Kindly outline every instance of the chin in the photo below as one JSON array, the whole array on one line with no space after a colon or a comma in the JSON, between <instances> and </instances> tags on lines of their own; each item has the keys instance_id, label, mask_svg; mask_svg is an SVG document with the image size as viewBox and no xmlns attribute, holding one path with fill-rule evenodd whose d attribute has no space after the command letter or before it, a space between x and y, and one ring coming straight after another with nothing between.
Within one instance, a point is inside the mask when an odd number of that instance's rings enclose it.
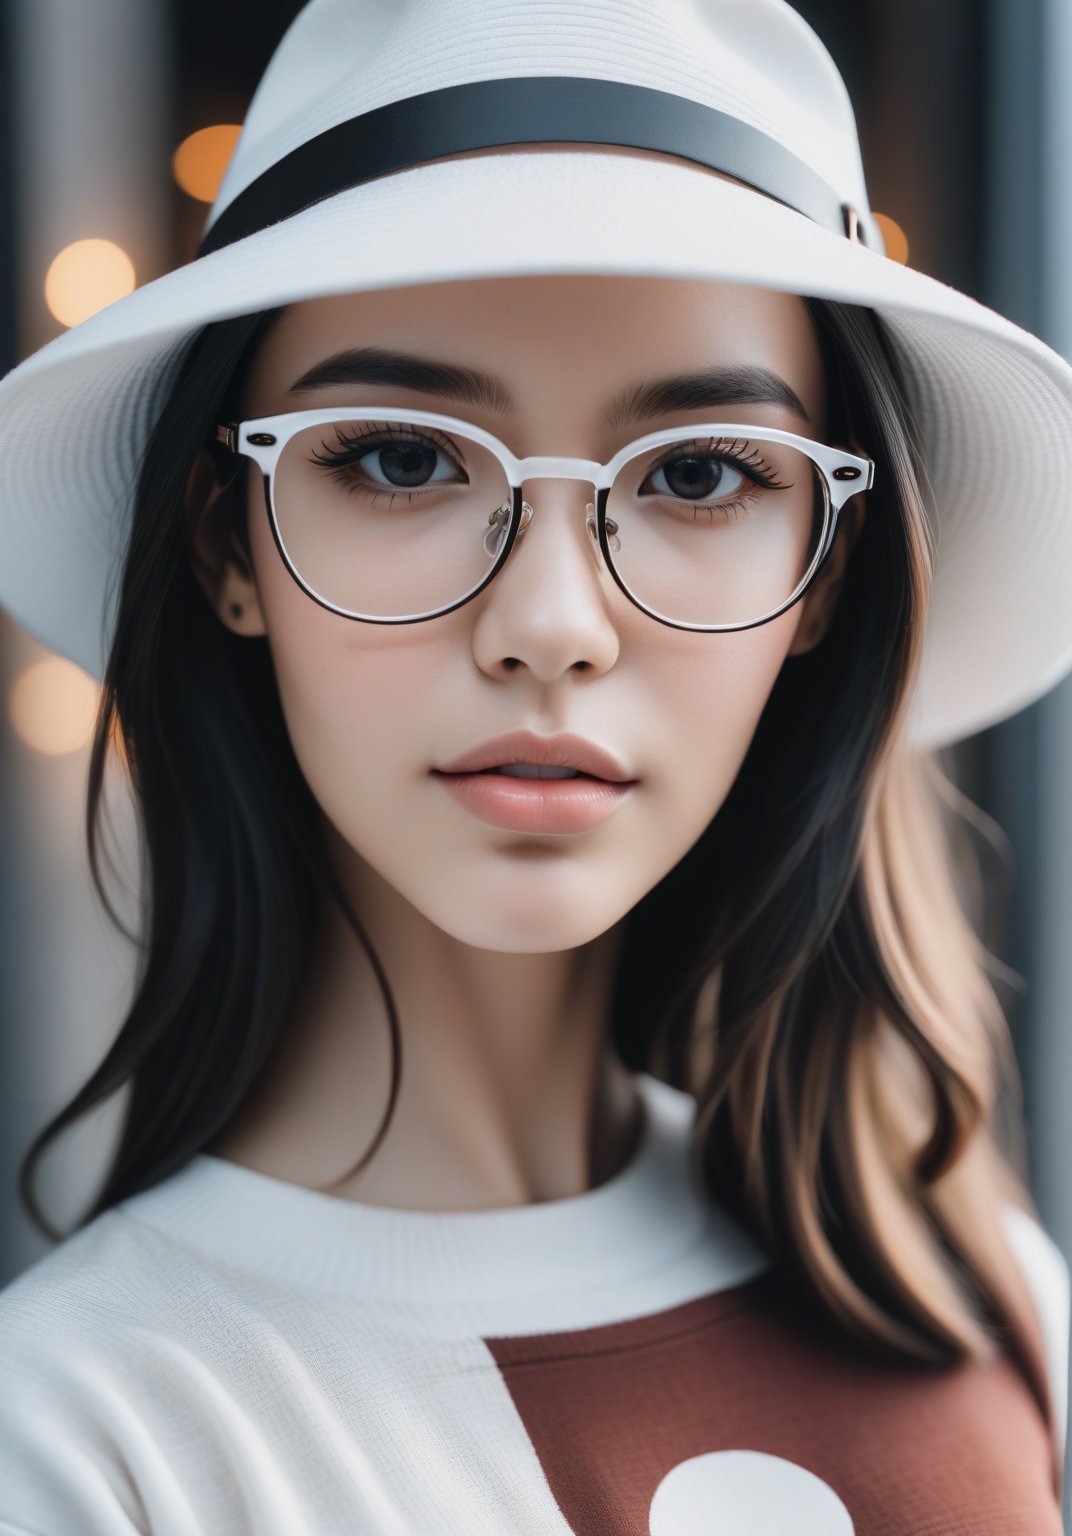
<instances>
[{"instance_id":1,"label":"chin","mask_svg":"<svg viewBox=\"0 0 1072 1536\"><path fill-rule=\"evenodd\" d=\"M566 911L561 896L543 902L538 898L525 899L520 892L515 911L504 912L501 901L490 895L485 903L468 894L452 903L448 910L440 910L440 903L420 906L426 918L455 940L473 948L506 954L537 954L562 952L581 947L601 936L626 914L618 907L605 913L592 911L589 903L578 902L576 911Z\"/></svg>"}]
</instances>

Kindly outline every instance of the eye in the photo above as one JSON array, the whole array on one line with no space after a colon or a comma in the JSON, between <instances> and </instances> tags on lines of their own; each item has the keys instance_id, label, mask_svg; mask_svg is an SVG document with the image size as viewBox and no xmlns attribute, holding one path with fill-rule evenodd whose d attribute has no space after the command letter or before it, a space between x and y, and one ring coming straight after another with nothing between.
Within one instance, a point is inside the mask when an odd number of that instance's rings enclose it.
<instances>
[{"instance_id":1,"label":"eye","mask_svg":"<svg viewBox=\"0 0 1072 1536\"><path fill-rule=\"evenodd\" d=\"M429 434L410 427L385 428L378 426L357 432L347 432L341 427L337 429L337 447L313 455L313 461L336 472L336 477L354 487L409 490L451 483L467 483L467 476L447 446L436 442Z\"/></svg>"},{"instance_id":2,"label":"eye","mask_svg":"<svg viewBox=\"0 0 1072 1536\"><path fill-rule=\"evenodd\" d=\"M741 470L714 454L694 454L684 455L678 454L659 465L649 478L653 483L656 493L694 500L705 500L715 495L733 496L743 488L748 478Z\"/></svg>"},{"instance_id":3,"label":"eye","mask_svg":"<svg viewBox=\"0 0 1072 1536\"><path fill-rule=\"evenodd\" d=\"M767 462L753 441L729 439L684 439L673 442L656 462L646 468L639 460L634 469L626 466L619 489L649 504L645 510L697 522L720 522L741 519L762 502L768 491L792 490L794 480L781 478L773 465ZM784 465L787 453L780 453Z\"/></svg>"},{"instance_id":4,"label":"eye","mask_svg":"<svg viewBox=\"0 0 1072 1536\"><path fill-rule=\"evenodd\" d=\"M442 482L453 477L450 473L450 462L444 452L432 443L407 440L380 440L349 462L358 464L375 484L395 488L409 488ZM437 460L442 461L437 470Z\"/></svg>"}]
</instances>

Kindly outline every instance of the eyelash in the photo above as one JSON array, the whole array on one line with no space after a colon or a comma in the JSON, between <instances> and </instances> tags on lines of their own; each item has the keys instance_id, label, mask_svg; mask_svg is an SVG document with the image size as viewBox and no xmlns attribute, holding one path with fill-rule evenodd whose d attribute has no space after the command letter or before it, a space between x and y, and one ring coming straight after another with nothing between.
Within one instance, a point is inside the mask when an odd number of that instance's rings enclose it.
<instances>
[{"instance_id":1,"label":"eyelash","mask_svg":"<svg viewBox=\"0 0 1072 1536\"><path fill-rule=\"evenodd\" d=\"M669 451L652 468L653 472L680 455L675 451L683 447L693 452L716 454L729 460L748 475L751 467L757 471L756 476L750 476L769 488L788 488L775 480L776 471L759 455L757 448L752 447L752 457L746 458L738 445L746 449L749 445L746 439L711 439L703 440L676 440Z\"/></svg>"}]
</instances>

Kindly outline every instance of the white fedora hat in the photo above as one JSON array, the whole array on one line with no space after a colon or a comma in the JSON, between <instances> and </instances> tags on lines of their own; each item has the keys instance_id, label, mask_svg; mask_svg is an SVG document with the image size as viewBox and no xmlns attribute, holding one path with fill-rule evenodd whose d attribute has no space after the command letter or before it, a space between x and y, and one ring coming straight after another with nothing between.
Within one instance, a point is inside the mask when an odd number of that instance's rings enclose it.
<instances>
[{"instance_id":1,"label":"white fedora hat","mask_svg":"<svg viewBox=\"0 0 1072 1536\"><path fill-rule=\"evenodd\" d=\"M103 678L140 454L188 346L205 323L321 295L425 282L520 273L615 273L737 281L873 307L892 336L923 431L929 503L938 538L936 581L910 731L917 746L942 746L1015 713L1072 671L1072 367L1037 338L952 288L887 258L868 203L854 118L845 85L816 34L781 0L480 0L310 0L289 27L258 86L195 260L143 286L50 342L0 379L0 604L45 644ZM441 156L547 140L570 145L562 150ZM676 158L584 150L584 144L633 146Z\"/></svg>"}]
</instances>

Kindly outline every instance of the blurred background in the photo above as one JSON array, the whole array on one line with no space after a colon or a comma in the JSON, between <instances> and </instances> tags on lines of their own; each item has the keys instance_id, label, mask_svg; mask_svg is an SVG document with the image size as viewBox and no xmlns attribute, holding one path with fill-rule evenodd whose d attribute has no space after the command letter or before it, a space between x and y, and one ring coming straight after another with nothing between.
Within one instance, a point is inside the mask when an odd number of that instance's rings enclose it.
<instances>
[{"instance_id":1,"label":"blurred background","mask_svg":"<svg viewBox=\"0 0 1072 1536\"><path fill-rule=\"evenodd\" d=\"M258 77L300 4L284 0L0 0L0 374L97 309L191 258ZM1072 3L1057 0L796 0L838 62L855 103L873 209L883 214L890 254L992 306L1072 357ZM130 993L134 959L91 892L84 834L85 779L97 686L78 669L49 652L0 614L0 1285L46 1251L16 1200L16 1166L31 1136L89 1075L116 1029ZM1033 1189L1047 1227L1066 1255L1072 1257L1072 1124L1066 1092L1072 1077L1072 685L1067 681L1035 706L958 746L951 755L957 781L1007 835L1010 878L996 952L1024 981L1003 992L1020 1064ZM68 1226L89 1197L123 1104L118 1102L69 1131L47 1160L39 1189L54 1220ZM120 782L109 787L119 881L112 898L129 924L137 912L133 821ZM1006 877L996 853L987 864L997 891Z\"/></svg>"}]
</instances>

